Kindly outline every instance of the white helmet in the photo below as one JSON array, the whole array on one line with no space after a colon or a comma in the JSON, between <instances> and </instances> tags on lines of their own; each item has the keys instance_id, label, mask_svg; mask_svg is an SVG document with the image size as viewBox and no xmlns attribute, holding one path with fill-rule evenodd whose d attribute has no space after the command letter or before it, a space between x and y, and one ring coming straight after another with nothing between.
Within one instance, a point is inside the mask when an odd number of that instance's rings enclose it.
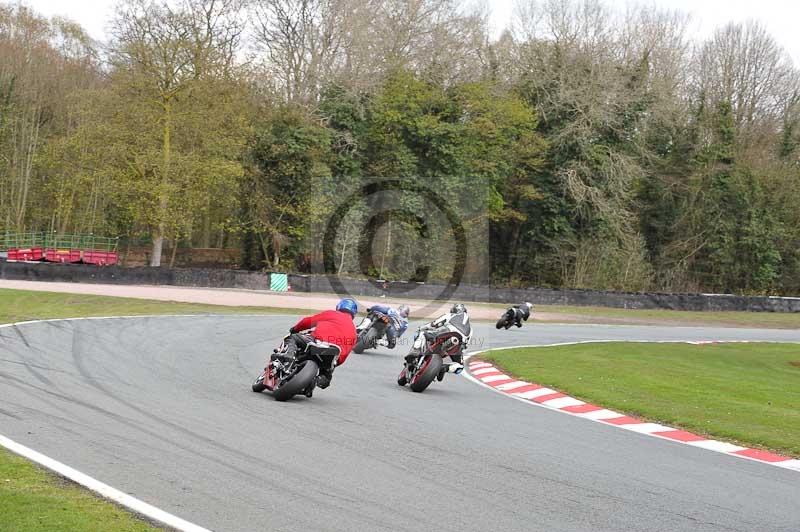
<instances>
[{"instance_id":1,"label":"white helmet","mask_svg":"<svg viewBox=\"0 0 800 532\"><path fill-rule=\"evenodd\" d=\"M467 313L467 309L466 306L460 303L456 303L458 304L455 304L451 307L450 312L452 314Z\"/></svg>"},{"instance_id":2,"label":"white helmet","mask_svg":"<svg viewBox=\"0 0 800 532\"><path fill-rule=\"evenodd\" d=\"M403 304L398 307L397 311L400 316L404 318L408 318L410 314L410 308L407 304Z\"/></svg>"}]
</instances>

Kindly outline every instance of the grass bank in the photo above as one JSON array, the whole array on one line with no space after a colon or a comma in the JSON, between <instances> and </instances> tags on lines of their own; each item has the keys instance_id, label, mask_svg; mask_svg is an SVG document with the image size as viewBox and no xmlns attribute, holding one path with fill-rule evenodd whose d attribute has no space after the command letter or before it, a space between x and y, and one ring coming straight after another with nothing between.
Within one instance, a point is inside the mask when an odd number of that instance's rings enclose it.
<instances>
[{"instance_id":1,"label":"grass bank","mask_svg":"<svg viewBox=\"0 0 800 532\"><path fill-rule=\"evenodd\" d=\"M270 307L236 307L216 305L159 301L117 297L5 289L0 289L0 323L6 323L30 320L101 316L142 315L211 314L272 314L276 313L293 314L314 313L318 311Z\"/></svg>"},{"instance_id":2,"label":"grass bank","mask_svg":"<svg viewBox=\"0 0 800 532\"><path fill-rule=\"evenodd\" d=\"M565 321L574 321L578 318L595 323L617 323L678 325L687 326L713 326L755 328L800 329L800 314L789 313L723 311L684 311L653 309L624 309L599 307L536 305L535 310L556 315L563 315Z\"/></svg>"},{"instance_id":3,"label":"grass bank","mask_svg":"<svg viewBox=\"0 0 800 532\"><path fill-rule=\"evenodd\" d=\"M597 343L537 348L528 348L490 352L480 357L493 362L518 378L552 387L584 400L628 414L679 427L712 437L776 451L800 457L800 344L718 344L708 345L633 343Z\"/></svg>"},{"instance_id":4,"label":"grass bank","mask_svg":"<svg viewBox=\"0 0 800 532\"><path fill-rule=\"evenodd\" d=\"M140 532L162 530L153 526L108 502L77 486L45 471L22 458L0 449L0 532L77 531L103 531Z\"/></svg>"}]
</instances>

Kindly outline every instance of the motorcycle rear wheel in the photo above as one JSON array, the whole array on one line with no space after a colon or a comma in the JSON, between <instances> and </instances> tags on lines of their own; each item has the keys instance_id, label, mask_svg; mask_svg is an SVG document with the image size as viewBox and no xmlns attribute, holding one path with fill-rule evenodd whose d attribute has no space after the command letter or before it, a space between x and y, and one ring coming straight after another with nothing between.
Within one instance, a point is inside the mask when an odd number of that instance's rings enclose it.
<instances>
[{"instance_id":1,"label":"motorcycle rear wheel","mask_svg":"<svg viewBox=\"0 0 800 532\"><path fill-rule=\"evenodd\" d=\"M303 367L298 370L291 378L285 381L273 390L273 397L278 401L286 401L290 399L294 396L305 391L317 376L319 372L319 367L315 361L308 360L303 363Z\"/></svg>"},{"instance_id":2,"label":"motorcycle rear wheel","mask_svg":"<svg viewBox=\"0 0 800 532\"><path fill-rule=\"evenodd\" d=\"M436 353L429 355L423 365L410 381L410 387L412 391L419 393L423 392L433 381L438 375L443 365L443 361L441 356Z\"/></svg>"},{"instance_id":3,"label":"motorcycle rear wheel","mask_svg":"<svg viewBox=\"0 0 800 532\"><path fill-rule=\"evenodd\" d=\"M370 349L374 347L377 334L377 332L372 326L363 336L359 338L353 349L356 354L362 354L366 349Z\"/></svg>"}]
</instances>

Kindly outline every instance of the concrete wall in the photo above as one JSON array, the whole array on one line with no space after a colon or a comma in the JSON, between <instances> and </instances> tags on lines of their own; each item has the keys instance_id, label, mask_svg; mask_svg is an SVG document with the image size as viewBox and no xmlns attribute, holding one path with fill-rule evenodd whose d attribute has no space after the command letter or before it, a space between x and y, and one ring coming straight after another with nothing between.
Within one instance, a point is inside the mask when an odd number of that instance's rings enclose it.
<instances>
[{"instance_id":1,"label":"concrete wall","mask_svg":"<svg viewBox=\"0 0 800 532\"><path fill-rule=\"evenodd\" d=\"M289 275L289 282L295 292L341 293L342 289L354 297L378 297L382 295L426 300L443 297L451 301L499 303L503 304L530 301L536 304L610 307L614 308L724 311L800 312L800 298L751 297L723 295L605 292L590 290L569 290L534 288L522 289L461 285L448 291L444 285L394 282L390 283L379 283L355 279L340 278L332 281L325 276L313 275ZM0 260L0 279L96 283L162 285L269 290L269 274L236 270L99 267L88 265L67 265L43 263L14 263Z\"/></svg>"},{"instance_id":2,"label":"concrete wall","mask_svg":"<svg viewBox=\"0 0 800 532\"><path fill-rule=\"evenodd\" d=\"M125 268L116 266L100 267L91 265L40 263L19 263L0 261L0 279L42 281L111 284L188 286L222 288L236 288L269 290L269 275L260 273L234 270L204 269L176 269L143 267Z\"/></svg>"},{"instance_id":3,"label":"concrete wall","mask_svg":"<svg viewBox=\"0 0 800 532\"><path fill-rule=\"evenodd\" d=\"M537 288L516 289L469 285L459 285L448 299L461 302L516 303L530 301L536 304L557 305L592 306L637 309L658 309L715 311L800 312L800 298L752 297L724 295L646 293L608 292L604 291ZM446 287L440 285L405 283L388 283L382 284L352 279L341 279L342 286L353 296L367 296L374 297L382 295L420 299L428 299L438 297ZM296 291L330 292L334 291L330 281L324 276L308 276L290 275L290 283Z\"/></svg>"}]
</instances>

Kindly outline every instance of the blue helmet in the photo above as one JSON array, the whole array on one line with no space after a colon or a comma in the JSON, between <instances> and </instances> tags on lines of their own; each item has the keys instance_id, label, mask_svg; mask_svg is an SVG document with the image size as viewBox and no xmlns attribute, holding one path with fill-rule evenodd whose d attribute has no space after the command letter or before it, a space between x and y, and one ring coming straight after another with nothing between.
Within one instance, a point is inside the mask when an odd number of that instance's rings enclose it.
<instances>
[{"instance_id":1,"label":"blue helmet","mask_svg":"<svg viewBox=\"0 0 800 532\"><path fill-rule=\"evenodd\" d=\"M346 298L341 300L336 306L336 310L339 311L348 312L351 316L355 317L358 311L358 307L357 303L354 299Z\"/></svg>"}]
</instances>

